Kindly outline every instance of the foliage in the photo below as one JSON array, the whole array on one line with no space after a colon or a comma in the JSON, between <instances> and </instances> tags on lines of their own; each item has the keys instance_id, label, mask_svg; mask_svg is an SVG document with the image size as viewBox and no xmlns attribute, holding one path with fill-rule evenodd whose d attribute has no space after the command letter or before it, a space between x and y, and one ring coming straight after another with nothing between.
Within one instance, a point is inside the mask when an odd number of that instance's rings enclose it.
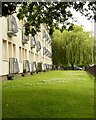
<instances>
[{"instance_id":1,"label":"foliage","mask_svg":"<svg viewBox=\"0 0 96 120\"><path fill-rule=\"evenodd\" d=\"M83 66L87 65L92 64L92 51L93 53L92 48L93 38L90 32L87 32L83 31L83 28L79 26L75 25L73 26L73 31L68 31L66 30L61 33L59 30L55 30L55 33L54 31L52 38L53 36L52 40L53 38L52 44L53 42L52 47L52 52L53 64L56 65L69 65L73 66L76 65Z\"/></svg>"},{"instance_id":2,"label":"foliage","mask_svg":"<svg viewBox=\"0 0 96 120\"><path fill-rule=\"evenodd\" d=\"M93 49L93 59L95 65L96 63L96 37L94 38Z\"/></svg>"},{"instance_id":3,"label":"foliage","mask_svg":"<svg viewBox=\"0 0 96 120\"><path fill-rule=\"evenodd\" d=\"M2 15L5 16L6 16L15 12L16 8L17 5L21 6L19 10L17 15L19 19L21 19L25 18L25 25L24 23L26 35L31 34L33 35L31 36L35 36L36 33L40 31L40 24L45 22L49 30L49 33L51 36L54 31L54 26L57 29L59 29L62 31L67 28L69 29L67 30L72 30L72 28L73 24L68 22L68 19L71 18L72 18L72 14L69 8L71 8L71 7L77 11L80 11L80 13L85 15L88 19L94 18L96 21L96 15L92 16L92 12L91 14L90 11L91 9L95 15L95 10L96 2L89 2L88 4L88 8L85 7L86 2L35 2L29 1L31 2L23 2L22 4L18 3L2 3ZM61 28L59 27L59 23L62 23L62 27Z\"/></svg>"},{"instance_id":4,"label":"foliage","mask_svg":"<svg viewBox=\"0 0 96 120\"><path fill-rule=\"evenodd\" d=\"M6 16L5 17L8 15L12 15L10 14L16 13L16 8L18 4L22 4L19 2L2 2L2 16Z\"/></svg>"},{"instance_id":5,"label":"foliage","mask_svg":"<svg viewBox=\"0 0 96 120\"><path fill-rule=\"evenodd\" d=\"M93 118L94 116L94 80L91 78L89 76L85 71L52 71L41 74L39 74L22 78L21 77L16 80L12 81L7 81L3 82L2 91L3 96L2 104L2 108L3 118L52 118Z\"/></svg>"}]
</instances>

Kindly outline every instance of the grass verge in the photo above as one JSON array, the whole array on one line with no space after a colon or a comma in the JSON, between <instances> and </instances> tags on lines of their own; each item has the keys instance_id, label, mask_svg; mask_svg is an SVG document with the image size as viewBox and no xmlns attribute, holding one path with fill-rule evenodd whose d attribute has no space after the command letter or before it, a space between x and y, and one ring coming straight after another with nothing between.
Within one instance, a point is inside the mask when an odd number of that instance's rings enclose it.
<instances>
[{"instance_id":1,"label":"grass verge","mask_svg":"<svg viewBox=\"0 0 96 120\"><path fill-rule=\"evenodd\" d=\"M2 89L3 95L3 103L2 101L3 107L3 118L93 118L94 116L94 79L89 77L87 73L84 71L52 71L44 73L43 73L25 77L21 78L19 78L16 80L3 82L3 91Z\"/></svg>"}]
</instances>

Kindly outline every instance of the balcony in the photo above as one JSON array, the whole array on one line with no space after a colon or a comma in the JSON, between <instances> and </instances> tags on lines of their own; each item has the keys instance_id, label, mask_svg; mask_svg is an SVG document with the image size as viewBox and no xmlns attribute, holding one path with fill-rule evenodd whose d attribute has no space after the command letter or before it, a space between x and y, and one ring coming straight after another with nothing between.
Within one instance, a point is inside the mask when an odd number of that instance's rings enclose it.
<instances>
[{"instance_id":1,"label":"balcony","mask_svg":"<svg viewBox=\"0 0 96 120\"><path fill-rule=\"evenodd\" d=\"M25 33L25 27L23 27L22 30L22 44L28 44L29 38L29 36L26 36Z\"/></svg>"},{"instance_id":2,"label":"balcony","mask_svg":"<svg viewBox=\"0 0 96 120\"><path fill-rule=\"evenodd\" d=\"M31 44L31 48L35 48L36 44L36 42L35 37L31 37L31 42L30 40Z\"/></svg>"},{"instance_id":3,"label":"balcony","mask_svg":"<svg viewBox=\"0 0 96 120\"><path fill-rule=\"evenodd\" d=\"M13 15L9 15L7 21L7 32L8 36L12 37L13 36L18 36L15 34L19 31L18 30L16 19Z\"/></svg>"},{"instance_id":4,"label":"balcony","mask_svg":"<svg viewBox=\"0 0 96 120\"><path fill-rule=\"evenodd\" d=\"M46 34L45 38L45 42L47 42L49 39L48 35Z\"/></svg>"},{"instance_id":5,"label":"balcony","mask_svg":"<svg viewBox=\"0 0 96 120\"><path fill-rule=\"evenodd\" d=\"M43 34L43 38L47 37L46 36L46 33L44 29Z\"/></svg>"},{"instance_id":6,"label":"balcony","mask_svg":"<svg viewBox=\"0 0 96 120\"><path fill-rule=\"evenodd\" d=\"M12 78L16 75L15 74L19 73L19 66L17 58L9 58L9 73L7 77L9 78L7 79L14 79Z\"/></svg>"},{"instance_id":7,"label":"balcony","mask_svg":"<svg viewBox=\"0 0 96 120\"><path fill-rule=\"evenodd\" d=\"M26 72L26 73L30 72L30 65L28 60L24 60L23 65L23 70L27 71Z\"/></svg>"},{"instance_id":8,"label":"balcony","mask_svg":"<svg viewBox=\"0 0 96 120\"><path fill-rule=\"evenodd\" d=\"M45 31L43 33L43 37L45 40L45 42L48 41L49 38Z\"/></svg>"},{"instance_id":9,"label":"balcony","mask_svg":"<svg viewBox=\"0 0 96 120\"><path fill-rule=\"evenodd\" d=\"M47 48L46 51L46 56L48 56L49 52Z\"/></svg>"},{"instance_id":10,"label":"balcony","mask_svg":"<svg viewBox=\"0 0 96 120\"><path fill-rule=\"evenodd\" d=\"M46 53L46 47L43 47L43 55L47 54Z\"/></svg>"},{"instance_id":11,"label":"balcony","mask_svg":"<svg viewBox=\"0 0 96 120\"><path fill-rule=\"evenodd\" d=\"M43 64L44 69L43 70L43 71L47 71L47 64L45 64L47 63Z\"/></svg>"},{"instance_id":12,"label":"balcony","mask_svg":"<svg viewBox=\"0 0 96 120\"><path fill-rule=\"evenodd\" d=\"M38 62L37 65L37 73L42 71L42 62Z\"/></svg>"},{"instance_id":13,"label":"balcony","mask_svg":"<svg viewBox=\"0 0 96 120\"><path fill-rule=\"evenodd\" d=\"M9 58L9 74L15 74L19 73L19 66L17 58Z\"/></svg>"},{"instance_id":14,"label":"balcony","mask_svg":"<svg viewBox=\"0 0 96 120\"><path fill-rule=\"evenodd\" d=\"M39 40L37 43L37 52L40 51L41 47L41 44Z\"/></svg>"},{"instance_id":15,"label":"balcony","mask_svg":"<svg viewBox=\"0 0 96 120\"><path fill-rule=\"evenodd\" d=\"M49 41L49 46L53 45L52 44L52 40Z\"/></svg>"},{"instance_id":16,"label":"balcony","mask_svg":"<svg viewBox=\"0 0 96 120\"><path fill-rule=\"evenodd\" d=\"M36 62L35 61L31 64L32 68L32 73L35 73L36 71Z\"/></svg>"}]
</instances>

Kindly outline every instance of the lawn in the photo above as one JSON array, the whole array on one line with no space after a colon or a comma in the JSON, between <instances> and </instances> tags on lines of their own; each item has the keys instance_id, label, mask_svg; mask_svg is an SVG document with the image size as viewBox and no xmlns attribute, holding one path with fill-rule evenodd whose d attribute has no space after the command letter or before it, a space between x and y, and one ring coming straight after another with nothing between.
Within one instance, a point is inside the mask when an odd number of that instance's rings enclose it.
<instances>
[{"instance_id":1,"label":"lawn","mask_svg":"<svg viewBox=\"0 0 96 120\"><path fill-rule=\"evenodd\" d=\"M3 82L3 91L2 89L3 95L3 103L2 101L3 107L3 118L93 118L94 116L94 79L89 77L89 75L84 71L49 71L51 72L46 72L25 77L22 78L22 77L12 81L7 81Z\"/></svg>"}]
</instances>

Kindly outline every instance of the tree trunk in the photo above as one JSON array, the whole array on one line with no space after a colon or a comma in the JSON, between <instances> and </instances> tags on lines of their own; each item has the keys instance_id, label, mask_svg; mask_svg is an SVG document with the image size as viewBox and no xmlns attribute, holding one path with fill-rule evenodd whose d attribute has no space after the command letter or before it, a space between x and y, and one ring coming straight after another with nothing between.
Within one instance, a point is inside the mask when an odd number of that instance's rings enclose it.
<instances>
[{"instance_id":1,"label":"tree trunk","mask_svg":"<svg viewBox=\"0 0 96 120\"><path fill-rule=\"evenodd\" d=\"M71 64L72 70L74 70L74 64Z\"/></svg>"}]
</instances>

